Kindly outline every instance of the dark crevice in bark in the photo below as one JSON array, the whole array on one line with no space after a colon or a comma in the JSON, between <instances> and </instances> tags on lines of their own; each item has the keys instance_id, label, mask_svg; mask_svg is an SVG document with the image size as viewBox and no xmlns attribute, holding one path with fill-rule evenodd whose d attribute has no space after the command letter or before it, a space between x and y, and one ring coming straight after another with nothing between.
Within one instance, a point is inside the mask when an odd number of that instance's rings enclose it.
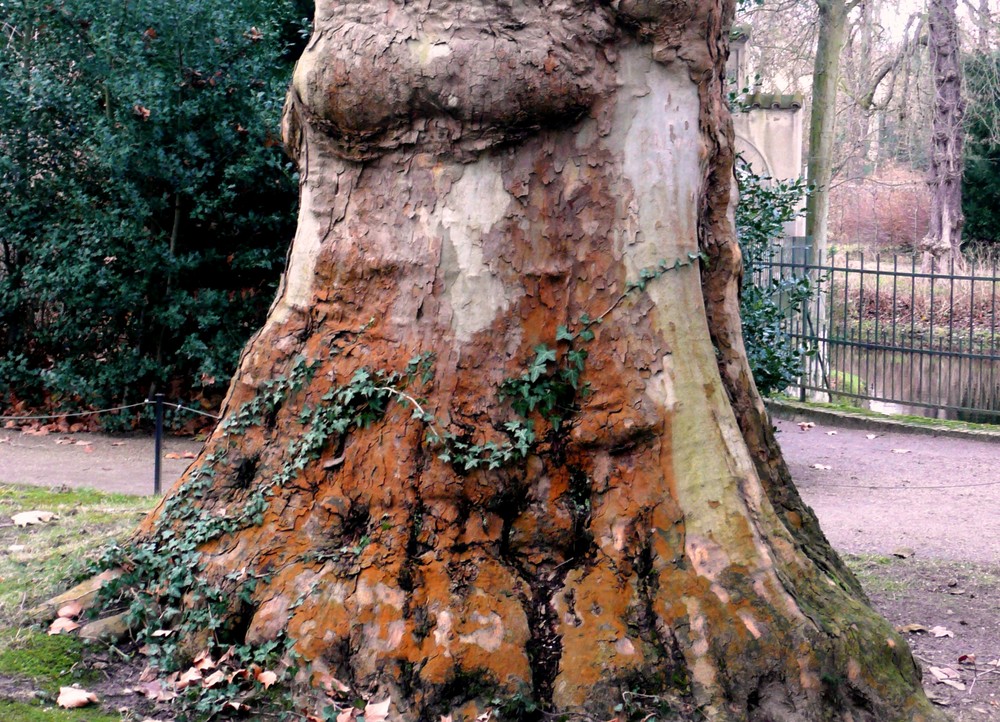
<instances>
[{"instance_id":1,"label":"dark crevice in bark","mask_svg":"<svg viewBox=\"0 0 1000 722\"><path fill-rule=\"evenodd\" d=\"M259 453L241 458L237 464L234 476L234 488L243 490L248 489L255 480L260 459Z\"/></svg>"},{"instance_id":2,"label":"dark crevice in bark","mask_svg":"<svg viewBox=\"0 0 1000 722\"><path fill-rule=\"evenodd\" d=\"M536 702L544 709L551 706L553 695L553 686L559 671L559 665L562 654L562 641L558 631L558 617L552 602L554 596L561 588L567 572L559 569L555 569L547 573L541 570L531 578L532 595L525 608L531 633L531 637L526 646L531 666L534 695Z\"/></svg>"},{"instance_id":3,"label":"dark crevice in bark","mask_svg":"<svg viewBox=\"0 0 1000 722\"><path fill-rule=\"evenodd\" d=\"M527 487L521 486L513 489L508 489L494 502L493 509L503 521L499 552L500 560L516 571L520 578L527 582L530 591L520 590L519 597L527 618L530 638L526 644L526 648L532 675L532 689L535 702L543 709L551 705L554 681L557 675L562 648L561 640L557 632L557 620L552 603L552 597L561 585L561 579L557 584L552 573L545 574L545 566L534 571L525 564L511 544L514 523L527 507ZM523 722L533 722L534 718L526 718Z\"/></svg>"},{"instance_id":4,"label":"dark crevice in bark","mask_svg":"<svg viewBox=\"0 0 1000 722\"><path fill-rule=\"evenodd\" d=\"M582 469L568 467L569 489L561 501L568 506L573 522L571 543L565 549L567 559L561 563L548 562L535 566L526 562L511 543L515 522L528 508L528 489L523 487L510 488L496 501L492 510L499 515L503 522L499 551L499 558L529 584L530 591L521 591L520 600L526 615L531 636L526 645L532 676L533 700L539 708L533 712L521 711L519 718L522 722L538 721L552 705L554 683L559 673L563 650L562 638L558 631L560 622L554 599L562 590L569 573L593 559L597 548L589 529L592 489L589 477ZM554 437L549 460L557 459L565 465L564 446ZM567 595L567 602L572 606L574 601L572 595Z\"/></svg>"},{"instance_id":5,"label":"dark crevice in bark","mask_svg":"<svg viewBox=\"0 0 1000 722\"><path fill-rule=\"evenodd\" d=\"M433 689L424 707L424 712L420 715L419 722L437 722L454 708L470 700L483 699L490 700L496 696L498 682L491 674L484 670L457 670L449 680ZM533 719L526 718L518 722L533 722Z\"/></svg>"},{"instance_id":6,"label":"dark crevice in bark","mask_svg":"<svg viewBox=\"0 0 1000 722\"><path fill-rule=\"evenodd\" d=\"M428 550L427 546L420 541L426 510L420 497L418 496L409 511L411 521L405 551L405 560L400 571L398 579L402 590L408 593L412 592L417 586L416 582L417 570L419 563L418 559ZM409 605L409 597L406 598L406 609Z\"/></svg>"},{"instance_id":7,"label":"dark crevice in bark","mask_svg":"<svg viewBox=\"0 0 1000 722\"><path fill-rule=\"evenodd\" d=\"M573 543L569 551L570 562L567 566L571 569L579 567L585 559L590 559L596 551L596 546L590 529L593 489L589 476L581 469L571 468L568 498L573 521L573 529L572 533Z\"/></svg>"},{"instance_id":8,"label":"dark crevice in bark","mask_svg":"<svg viewBox=\"0 0 1000 722\"><path fill-rule=\"evenodd\" d=\"M225 625L216 631L216 638L220 646L235 645L240 645L245 643L248 629L258 608L247 599L239 599L235 609L227 618Z\"/></svg>"},{"instance_id":9,"label":"dark crevice in bark","mask_svg":"<svg viewBox=\"0 0 1000 722\"><path fill-rule=\"evenodd\" d=\"M655 650L660 659L649 667L655 670L656 679L650 679L648 674L642 676L640 688L652 692L659 690L677 698L672 702L680 702L687 708L694 707L691 695L691 682L684 654L671 629L660 620L655 610L656 601L661 598L660 578L654 567L654 551L649 543L641 547L638 555L634 560L635 569L638 579L638 590L641 601L638 618L632 620L637 628L638 637Z\"/></svg>"}]
</instances>

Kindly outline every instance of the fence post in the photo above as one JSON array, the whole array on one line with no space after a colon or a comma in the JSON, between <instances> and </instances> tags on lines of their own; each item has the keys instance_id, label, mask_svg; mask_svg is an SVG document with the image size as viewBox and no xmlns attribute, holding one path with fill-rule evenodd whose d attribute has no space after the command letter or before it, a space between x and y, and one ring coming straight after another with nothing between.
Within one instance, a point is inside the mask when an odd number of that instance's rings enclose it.
<instances>
[{"instance_id":1,"label":"fence post","mask_svg":"<svg viewBox=\"0 0 1000 722\"><path fill-rule=\"evenodd\" d=\"M155 404L155 426L154 449L155 456L154 463L154 495L160 495L161 491L161 473L164 411L164 401L165 395L161 393L154 394Z\"/></svg>"}]
</instances>

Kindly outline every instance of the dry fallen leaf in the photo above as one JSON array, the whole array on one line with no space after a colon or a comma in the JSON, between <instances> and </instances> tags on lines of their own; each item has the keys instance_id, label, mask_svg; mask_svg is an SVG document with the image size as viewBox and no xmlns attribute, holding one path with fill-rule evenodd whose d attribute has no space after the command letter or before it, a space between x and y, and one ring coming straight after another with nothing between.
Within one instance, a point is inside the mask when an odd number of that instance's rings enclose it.
<instances>
[{"instance_id":1,"label":"dry fallen leaf","mask_svg":"<svg viewBox=\"0 0 1000 722\"><path fill-rule=\"evenodd\" d=\"M80 628L81 625L71 619L64 617L59 617L53 621L48 630L48 635L56 635L71 632Z\"/></svg>"},{"instance_id":2,"label":"dry fallen leaf","mask_svg":"<svg viewBox=\"0 0 1000 722\"><path fill-rule=\"evenodd\" d=\"M195 452L185 451L181 456L181 458L186 459L193 459L197 458L197 454L193 453Z\"/></svg>"},{"instance_id":3,"label":"dry fallen leaf","mask_svg":"<svg viewBox=\"0 0 1000 722\"><path fill-rule=\"evenodd\" d=\"M904 633L925 633L929 631L924 625L914 623L912 624L902 625L895 628L897 632Z\"/></svg>"},{"instance_id":4,"label":"dry fallen leaf","mask_svg":"<svg viewBox=\"0 0 1000 722\"><path fill-rule=\"evenodd\" d=\"M963 654L958 657L958 662L962 664L966 664L975 665L976 661L976 656L973 652L968 654Z\"/></svg>"},{"instance_id":5,"label":"dry fallen leaf","mask_svg":"<svg viewBox=\"0 0 1000 722\"><path fill-rule=\"evenodd\" d=\"M453 718L451 714L447 714L449 715L442 715L440 718L439 722L453 722Z\"/></svg>"},{"instance_id":6,"label":"dry fallen leaf","mask_svg":"<svg viewBox=\"0 0 1000 722\"><path fill-rule=\"evenodd\" d=\"M906 454L910 453L910 450L906 449L897 449L893 448L895 449L891 449L891 452L897 454Z\"/></svg>"},{"instance_id":7,"label":"dry fallen leaf","mask_svg":"<svg viewBox=\"0 0 1000 722\"><path fill-rule=\"evenodd\" d=\"M817 463L810 466L812 468L820 470L830 470L833 468L829 465L826 465Z\"/></svg>"},{"instance_id":8,"label":"dry fallen leaf","mask_svg":"<svg viewBox=\"0 0 1000 722\"><path fill-rule=\"evenodd\" d=\"M60 691L57 700L57 705L64 708L69 709L82 707L99 702L98 698L95 694L79 688L73 687L60 687Z\"/></svg>"},{"instance_id":9,"label":"dry fallen leaf","mask_svg":"<svg viewBox=\"0 0 1000 722\"><path fill-rule=\"evenodd\" d=\"M827 431L826 434L830 436L838 435L838 432L834 430L830 431Z\"/></svg>"},{"instance_id":10,"label":"dry fallen leaf","mask_svg":"<svg viewBox=\"0 0 1000 722\"><path fill-rule=\"evenodd\" d=\"M938 625L928 629L929 633L938 638L943 637L954 637L954 633L943 626Z\"/></svg>"},{"instance_id":11,"label":"dry fallen leaf","mask_svg":"<svg viewBox=\"0 0 1000 722\"><path fill-rule=\"evenodd\" d=\"M142 685L135 691L151 700L159 702L166 702L170 701L176 697L176 693L163 687L159 680L153 680Z\"/></svg>"},{"instance_id":12,"label":"dry fallen leaf","mask_svg":"<svg viewBox=\"0 0 1000 722\"><path fill-rule=\"evenodd\" d=\"M815 422L799 422L798 425L801 431L807 431L815 426Z\"/></svg>"},{"instance_id":13,"label":"dry fallen leaf","mask_svg":"<svg viewBox=\"0 0 1000 722\"><path fill-rule=\"evenodd\" d=\"M939 681L959 678L959 674L955 670L948 668L942 668L933 666L929 666L928 671Z\"/></svg>"},{"instance_id":14,"label":"dry fallen leaf","mask_svg":"<svg viewBox=\"0 0 1000 722\"><path fill-rule=\"evenodd\" d=\"M174 452L170 452L165 454L164 457L166 459L174 460L182 458L180 456L180 455Z\"/></svg>"},{"instance_id":15,"label":"dry fallen leaf","mask_svg":"<svg viewBox=\"0 0 1000 722\"><path fill-rule=\"evenodd\" d=\"M225 672L222 670L217 670L205 678L202 683L203 688L209 689L221 683L225 677Z\"/></svg>"},{"instance_id":16,"label":"dry fallen leaf","mask_svg":"<svg viewBox=\"0 0 1000 722\"><path fill-rule=\"evenodd\" d=\"M169 636L177 630L171 629L158 629L151 633L151 637L165 637Z\"/></svg>"},{"instance_id":17,"label":"dry fallen leaf","mask_svg":"<svg viewBox=\"0 0 1000 722\"><path fill-rule=\"evenodd\" d=\"M10 518L16 526L25 527L29 525L42 524L55 520L59 518L55 513L47 511L34 510L17 513Z\"/></svg>"},{"instance_id":18,"label":"dry fallen leaf","mask_svg":"<svg viewBox=\"0 0 1000 722\"><path fill-rule=\"evenodd\" d=\"M256 675L256 679L266 690L277 681L277 675L274 671L262 671Z\"/></svg>"},{"instance_id":19,"label":"dry fallen leaf","mask_svg":"<svg viewBox=\"0 0 1000 722\"><path fill-rule=\"evenodd\" d=\"M73 618L77 617L82 613L83 608L79 601L72 601L58 608L57 617Z\"/></svg>"},{"instance_id":20,"label":"dry fallen leaf","mask_svg":"<svg viewBox=\"0 0 1000 722\"><path fill-rule=\"evenodd\" d=\"M866 438L869 440L873 440L879 437L878 436L877 434L869 433L870 434L866 434Z\"/></svg>"},{"instance_id":21,"label":"dry fallen leaf","mask_svg":"<svg viewBox=\"0 0 1000 722\"><path fill-rule=\"evenodd\" d=\"M388 716L389 709L391 702L391 698L386 698L383 702L366 704L364 712L364 717L366 722L384 722Z\"/></svg>"},{"instance_id":22,"label":"dry fallen leaf","mask_svg":"<svg viewBox=\"0 0 1000 722\"><path fill-rule=\"evenodd\" d=\"M192 662L192 666L202 671L212 669L216 667L216 663L212 660L211 655L209 650L204 650L195 657Z\"/></svg>"},{"instance_id":23,"label":"dry fallen leaf","mask_svg":"<svg viewBox=\"0 0 1000 722\"><path fill-rule=\"evenodd\" d=\"M940 683L945 684L954 688L963 692L966 688L965 684L959 681L950 679L945 679L943 680L939 680Z\"/></svg>"},{"instance_id":24,"label":"dry fallen leaf","mask_svg":"<svg viewBox=\"0 0 1000 722\"><path fill-rule=\"evenodd\" d=\"M192 667L183 673L178 677L176 685L178 690L185 689L193 683L202 680L203 676L199 670Z\"/></svg>"},{"instance_id":25,"label":"dry fallen leaf","mask_svg":"<svg viewBox=\"0 0 1000 722\"><path fill-rule=\"evenodd\" d=\"M323 678L322 683L323 688L331 695L338 694L345 694L350 692L350 687L334 677L328 675Z\"/></svg>"},{"instance_id":26,"label":"dry fallen leaf","mask_svg":"<svg viewBox=\"0 0 1000 722\"><path fill-rule=\"evenodd\" d=\"M346 709L340 712L336 718L336 722L351 722L356 719L356 712L358 711L352 708L350 709Z\"/></svg>"},{"instance_id":27,"label":"dry fallen leaf","mask_svg":"<svg viewBox=\"0 0 1000 722\"><path fill-rule=\"evenodd\" d=\"M924 689L925 693L929 701L936 705L943 707L950 706L950 702L946 699L935 694L929 690Z\"/></svg>"}]
</instances>

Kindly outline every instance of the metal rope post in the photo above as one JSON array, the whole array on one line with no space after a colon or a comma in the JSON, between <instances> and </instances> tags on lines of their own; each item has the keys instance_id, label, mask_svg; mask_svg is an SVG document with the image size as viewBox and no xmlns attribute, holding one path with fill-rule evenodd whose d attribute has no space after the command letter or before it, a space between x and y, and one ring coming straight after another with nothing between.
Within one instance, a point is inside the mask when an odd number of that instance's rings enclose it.
<instances>
[{"instance_id":1,"label":"metal rope post","mask_svg":"<svg viewBox=\"0 0 1000 722\"><path fill-rule=\"evenodd\" d=\"M155 455L154 466L154 495L160 495L161 491L161 474L162 452L163 425L164 415L164 394L158 393L154 395L155 403L155 430L154 451Z\"/></svg>"}]
</instances>

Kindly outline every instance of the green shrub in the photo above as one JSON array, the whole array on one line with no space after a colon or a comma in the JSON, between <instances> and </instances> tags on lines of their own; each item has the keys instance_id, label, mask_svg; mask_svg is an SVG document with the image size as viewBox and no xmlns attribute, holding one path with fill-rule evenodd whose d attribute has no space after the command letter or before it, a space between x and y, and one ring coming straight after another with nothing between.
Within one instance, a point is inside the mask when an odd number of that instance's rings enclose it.
<instances>
[{"instance_id":1,"label":"green shrub","mask_svg":"<svg viewBox=\"0 0 1000 722\"><path fill-rule=\"evenodd\" d=\"M766 271L784 233L784 224L795 219L800 214L801 202L807 192L807 186L803 180L779 181L755 174L748 164L741 161L737 165L736 175L740 191L740 199L736 211L736 230L743 257L743 283L740 296L740 310L745 344L751 369L759 391L763 396L779 392L795 382L801 373L803 357L813 351L796 342L787 331L789 319L804 310L817 291L817 282L804 275L785 275L773 277Z\"/></svg>"},{"instance_id":2,"label":"green shrub","mask_svg":"<svg viewBox=\"0 0 1000 722\"><path fill-rule=\"evenodd\" d=\"M5 50L0 59L0 400L16 398L57 409L141 401L154 389L179 394L221 392L249 335L259 326L272 299L295 223L296 175L279 142L280 109L303 25L297 4L288 0L134 0L123 2L23 0L4 4Z\"/></svg>"}]
</instances>

